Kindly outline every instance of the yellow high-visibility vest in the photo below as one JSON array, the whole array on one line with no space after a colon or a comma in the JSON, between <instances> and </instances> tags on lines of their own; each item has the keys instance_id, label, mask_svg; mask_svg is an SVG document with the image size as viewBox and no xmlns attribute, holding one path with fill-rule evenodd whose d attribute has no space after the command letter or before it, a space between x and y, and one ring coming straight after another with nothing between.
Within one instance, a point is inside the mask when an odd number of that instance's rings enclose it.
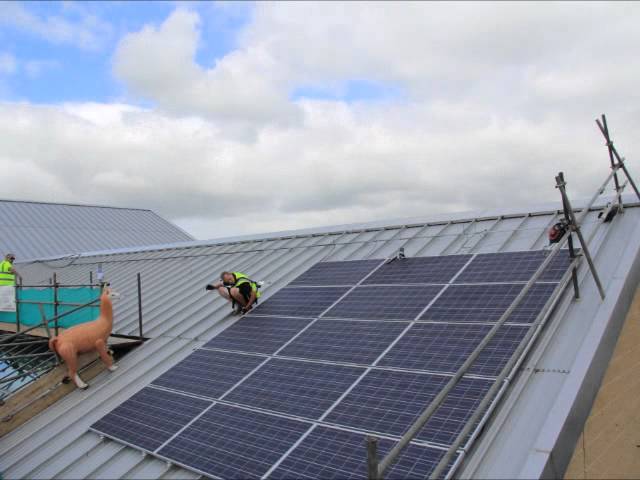
<instances>
[{"instance_id":1,"label":"yellow high-visibility vest","mask_svg":"<svg viewBox=\"0 0 640 480\"><path fill-rule=\"evenodd\" d=\"M15 274L10 272L13 267L12 263L7 260L5 260L0 263L0 286L15 286Z\"/></svg>"},{"instance_id":2,"label":"yellow high-visibility vest","mask_svg":"<svg viewBox=\"0 0 640 480\"><path fill-rule=\"evenodd\" d=\"M233 285L237 287L244 283L250 283L252 291L256 293L256 298L259 298L261 295L257 282L252 280L246 275L240 272L232 272L236 280L235 285Z\"/></svg>"}]
</instances>

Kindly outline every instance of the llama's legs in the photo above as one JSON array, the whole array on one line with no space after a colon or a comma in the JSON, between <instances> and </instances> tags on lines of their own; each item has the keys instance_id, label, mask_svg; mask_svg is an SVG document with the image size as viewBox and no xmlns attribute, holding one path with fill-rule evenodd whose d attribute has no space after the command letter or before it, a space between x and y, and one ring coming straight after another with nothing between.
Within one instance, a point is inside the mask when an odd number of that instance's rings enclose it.
<instances>
[{"instance_id":1,"label":"llama's legs","mask_svg":"<svg viewBox=\"0 0 640 480\"><path fill-rule=\"evenodd\" d=\"M73 380L77 387L81 389L86 389L89 385L84 382L80 377L77 372L77 353L74 346L67 344L59 345L57 349L59 354L63 359L67 365L69 377L72 381Z\"/></svg>"},{"instance_id":2,"label":"llama's legs","mask_svg":"<svg viewBox=\"0 0 640 480\"><path fill-rule=\"evenodd\" d=\"M103 339L98 339L95 343L96 349L101 359L108 369L113 372L117 369L117 365L114 365L112 357L109 354L105 343Z\"/></svg>"}]
</instances>

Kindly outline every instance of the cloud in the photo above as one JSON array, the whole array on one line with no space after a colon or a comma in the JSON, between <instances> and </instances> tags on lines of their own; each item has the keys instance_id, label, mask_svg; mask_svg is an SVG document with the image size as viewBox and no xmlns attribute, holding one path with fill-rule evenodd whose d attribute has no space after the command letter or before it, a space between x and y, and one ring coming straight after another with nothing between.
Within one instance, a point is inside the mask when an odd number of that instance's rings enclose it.
<instances>
[{"instance_id":1,"label":"cloud","mask_svg":"<svg viewBox=\"0 0 640 480\"><path fill-rule=\"evenodd\" d=\"M204 18L180 6L164 22L124 35L113 55L113 70L133 99L152 99L153 108L141 108L123 103L83 103L59 105L0 104L0 169L11 174L3 195L12 198L32 197L43 200L99 203L152 208L202 238L392 218L558 200L553 176L565 170L572 198L590 195L607 173L608 156L592 118L605 111L621 153L636 153L640 148L635 132L640 128L640 111L633 95L640 70L635 51L640 35L636 27L640 7L629 3L546 4L344 3L258 3L249 21L238 34L237 48L210 66L196 62ZM373 101L369 97L320 99L291 94L302 87L329 90L368 82L404 95Z\"/></svg>"},{"instance_id":2,"label":"cloud","mask_svg":"<svg viewBox=\"0 0 640 480\"><path fill-rule=\"evenodd\" d=\"M0 54L0 74L9 75L14 74L17 69L17 63L13 55L9 53L5 52Z\"/></svg>"},{"instance_id":3,"label":"cloud","mask_svg":"<svg viewBox=\"0 0 640 480\"><path fill-rule=\"evenodd\" d=\"M54 44L72 45L85 50L98 50L104 47L106 39L112 34L112 28L109 23L79 7L67 9L66 15L52 15L44 16L33 13L18 2L5 2L0 10L0 25L5 25L25 31L42 38Z\"/></svg>"},{"instance_id":4,"label":"cloud","mask_svg":"<svg viewBox=\"0 0 640 480\"><path fill-rule=\"evenodd\" d=\"M286 84L281 84L277 69L268 55L253 51L234 51L208 69L197 64L194 60L199 38L199 14L178 8L163 24L157 27L148 25L138 32L126 35L120 42L114 57L114 72L134 93L154 101L162 108L170 112L180 114L199 114L227 122L243 125L250 123L288 123L295 120L299 114L297 107L288 101Z\"/></svg>"},{"instance_id":5,"label":"cloud","mask_svg":"<svg viewBox=\"0 0 640 480\"><path fill-rule=\"evenodd\" d=\"M252 145L229 138L211 121L195 117L175 117L125 105L82 104L60 107L2 103L0 110L0 168L9 175L4 194L8 198L34 198L50 201L88 202L153 208L203 237L399 217L556 200L553 177L559 170L566 170L572 196L588 195L607 171L606 151L589 119L567 126L564 118L542 122L492 120L489 113L474 105L443 104L434 112L428 104L413 107L412 114L427 125L465 110L469 117L490 119L457 129L426 132L420 123L409 127L401 117L403 107L393 109L334 102L307 101L302 104L304 128L266 128ZM640 125L636 117L618 114L611 118L612 128L624 141L621 151L634 146L632 132Z\"/></svg>"}]
</instances>

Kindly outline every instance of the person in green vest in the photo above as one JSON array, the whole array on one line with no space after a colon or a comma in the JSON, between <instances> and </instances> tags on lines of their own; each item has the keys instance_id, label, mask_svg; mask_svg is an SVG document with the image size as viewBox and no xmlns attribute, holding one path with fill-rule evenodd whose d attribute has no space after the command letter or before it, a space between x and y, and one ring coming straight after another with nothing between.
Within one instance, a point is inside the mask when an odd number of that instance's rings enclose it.
<instances>
[{"instance_id":1,"label":"person in green vest","mask_svg":"<svg viewBox=\"0 0 640 480\"><path fill-rule=\"evenodd\" d=\"M20 276L13 266L13 262L15 261L15 254L8 253L0 264L0 286L15 286L16 282L16 277L20 278Z\"/></svg>"},{"instance_id":2,"label":"person in green vest","mask_svg":"<svg viewBox=\"0 0 640 480\"><path fill-rule=\"evenodd\" d=\"M206 290L209 291L215 290L224 298L232 303L233 314L243 314L249 312L257 302L260 295L260 283L251 280L245 273L224 271L220 276L220 281L206 285Z\"/></svg>"}]
</instances>

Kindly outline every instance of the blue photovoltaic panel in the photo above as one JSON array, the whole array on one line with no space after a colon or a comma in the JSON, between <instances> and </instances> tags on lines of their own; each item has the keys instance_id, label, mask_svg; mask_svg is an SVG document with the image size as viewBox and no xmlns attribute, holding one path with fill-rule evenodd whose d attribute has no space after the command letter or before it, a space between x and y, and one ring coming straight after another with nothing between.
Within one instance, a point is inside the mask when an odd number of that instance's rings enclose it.
<instances>
[{"instance_id":1,"label":"blue photovoltaic panel","mask_svg":"<svg viewBox=\"0 0 640 480\"><path fill-rule=\"evenodd\" d=\"M353 320L318 320L279 353L279 355L293 357L351 363L368 365L374 361L408 325L402 322L373 322Z\"/></svg>"},{"instance_id":2,"label":"blue photovoltaic panel","mask_svg":"<svg viewBox=\"0 0 640 480\"><path fill-rule=\"evenodd\" d=\"M204 348L216 348L268 354L272 354L309 324L310 319L275 317L265 317L250 315L243 318L219 334L206 344Z\"/></svg>"},{"instance_id":3,"label":"blue photovoltaic panel","mask_svg":"<svg viewBox=\"0 0 640 480\"><path fill-rule=\"evenodd\" d=\"M544 281L559 282L571 263L571 258L567 249L562 249L552 260L537 281Z\"/></svg>"},{"instance_id":4,"label":"blue photovoltaic panel","mask_svg":"<svg viewBox=\"0 0 640 480\"><path fill-rule=\"evenodd\" d=\"M93 429L207 475L225 478L259 478L281 460L272 478L366 478L366 454L363 434L347 432L339 428L352 428L362 432L400 437L412 424L449 380L449 375L461 365L519 293L546 255L546 251L476 255L470 263L470 255L411 258L380 265L380 260L319 263L262 303L254 310L152 383L185 394L173 393L149 386L93 425ZM522 340L532 322L555 289L557 283L537 283L471 368L470 374L496 376ZM416 438L444 446L451 444L492 384L490 379L463 377ZM440 458L443 450L411 445L387 474L388 478L426 478ZM541 282L557 282L567 269L568 255L562 251L542 276ZM399 370L364 369L389 349L377 366ZM214 399L225 395L223 405L185 395L193 394ZM392 446L393 442L383 439L378 446L382 457ZM335 427L320 426L310 421L322 419ZM363 283L345 295L348 285ZM282 348L281 357L266 358ZM339 365L335 363L359 364L363 367Z\"/></svg>"},{"instance_id":5,"label":"blue photovoltaic panel","mask_svg":"<svg viewBox=\"0 0 640 480\"><path fill-rule=\"evenodd\" d=\"M309 428L310 424L303 422L246 410L221 404L217 404L205 413L158 452L158 453L179 463L196 469L206 474L229 479L239 479L260 478Z\"/></svg>"},{"instance_id":6,"label":"blue photovoltaic panel","mask_svg":"<svg viewBox=\"0 0 640 480\"><path fill-rule=\"evenodd\" d=\"M194 352L172 368L153 381L152 384L185 392L215 398L219 397L265 360L261 357L199 349Z\"/></svg>"},{"instance_id":7,"label":"blue photovoltaic panel","mask_svg":"<svg viewBox=\"0 0 640 480\"><path fill-rule=\"evenodd\" d=\"M415 323L381 360L377 365L446 373L455 373L491 329L491 325L477 324L459 324ZM468 373L479 375L497 376L528 331L528 326L512 325L503 325L482 352Z\"/></svg>"},{"instance_id":8,"label":"blue photovoltaic panel","mask_svg":"<svg viewBox=\"0 0 640 480\"><path fill-rule=\"evenodd\" d=\"M395 371L371 370L336 407L325 419L326 422L347 426L362 430L400 436L405 433L448 381L450 377ZM446 445L452 443L492 384L492 380L462 378L418 435L418 439Z\"/></svg>"},{"instance_id":9,"label":"blue photovoltaic panel","mask_svg":"<svg viewBox=\"0 0 640 480\"><path fill-rule=\"evenodd\" d=\"M347 291L345 287L288 287L280 290L253 310L254 314L281 316L308 317L316 317L329 307L342 295Z\"/></svg>"},{"instance_id":10,"label":"blue photovoltaic panel","mask_svg":"<svg viewBox=\"0 0 640 480\"><path fill-rule=\"evenodd\" d=\"M364 435L320 426L314 429L282 462L268 478L281 479L367 479L367 454ZM445 451L410 444L403 451L397 460L385 474L385 479L426 479L443 456ZM383 458L396 442L381 438L378 442L378 458Z\"/></svg>"},{"instance_id":11,"label":"blue photovoltaic panel","mask_svg":"<svg viewBox=\"0 0 640 480\"><path fill-rule=\"evenodd\" d=\"M93 429L109 436L139 447L150 452L155 450L209 406L211 402L147 387L137 393L92 425Z\"/></svg>"},{"instance_id":12,"label":"blue photovoltaic panel","mask_svg":"<svg viewBox=\"0 0 640 480\"><path fill-rule=\"evenodd\" d=\"M530 279L549 253L548 251L540 250L536 251L516 252L508 252L477 255L457 278L455 283L479 283L502 282L525 282ZM570 263L567 250L560 251L538 280L543 281L559 281Z\"/></svg>"},{"instance_id":13,"label":"blue photovoltaic panel","mask_svg":"<svg viewBox=\"0 0 640 480\"><path fill-rule=\"evenodd\" d=\"M318 419L347 389L366 369L362 368L277 359L271 359L224 399L228 401L297 416L313 419Z\"/></svg>"},{"instance_id":14,"label":"blue photovoltaic panel","mask_svg":"<svg viewBox=\"0 0 640 480\"><path fill-rule=\"evenodd\" d=\"M356 288L326 313L325 317L368 319L406 320L410 321L416 318L443 287L436 286L362 286Z\"/></svg>"},{"instance_id":15,"label":"blue photovoltaic panel","mask_svg":"<svg viewBox=\"0 0 640 480\"><path fill-rule=\"evenodd\" d=\"M472 255L447 255L445 256L420 257L397 259L385 264L363 282L365 284L400 284L423 283L448 283L469 260Z\"/></svg>"},{"instance_id":16,"label":"blue photovoltaic panel","mask_svg":"<svg viewBox=\"0 0 640 480\"><path fill-rule=\"evenodd\" d=\"M377 266L384 261L381 259L373 260L339 261L318 263L302 274L290 283L291 286L308 285L324 286L335 285L353 285L359 282Z\"/></svg>"},{"instance_id":17,"label":"blue photovoltaic panel","mask_svg":"<svg viewBox=\"0 0 640 480\"><path fill-rule=\"evenodd\" d=\"M440 296L424 313L419 320L450 322L497 322L525 285L519 284L485 284L483 285L451 285ZM514 323L529 323L533 322L555 289L558 284L548 283L534 284L507 321Z\"/></svg>"}]
</instances>

